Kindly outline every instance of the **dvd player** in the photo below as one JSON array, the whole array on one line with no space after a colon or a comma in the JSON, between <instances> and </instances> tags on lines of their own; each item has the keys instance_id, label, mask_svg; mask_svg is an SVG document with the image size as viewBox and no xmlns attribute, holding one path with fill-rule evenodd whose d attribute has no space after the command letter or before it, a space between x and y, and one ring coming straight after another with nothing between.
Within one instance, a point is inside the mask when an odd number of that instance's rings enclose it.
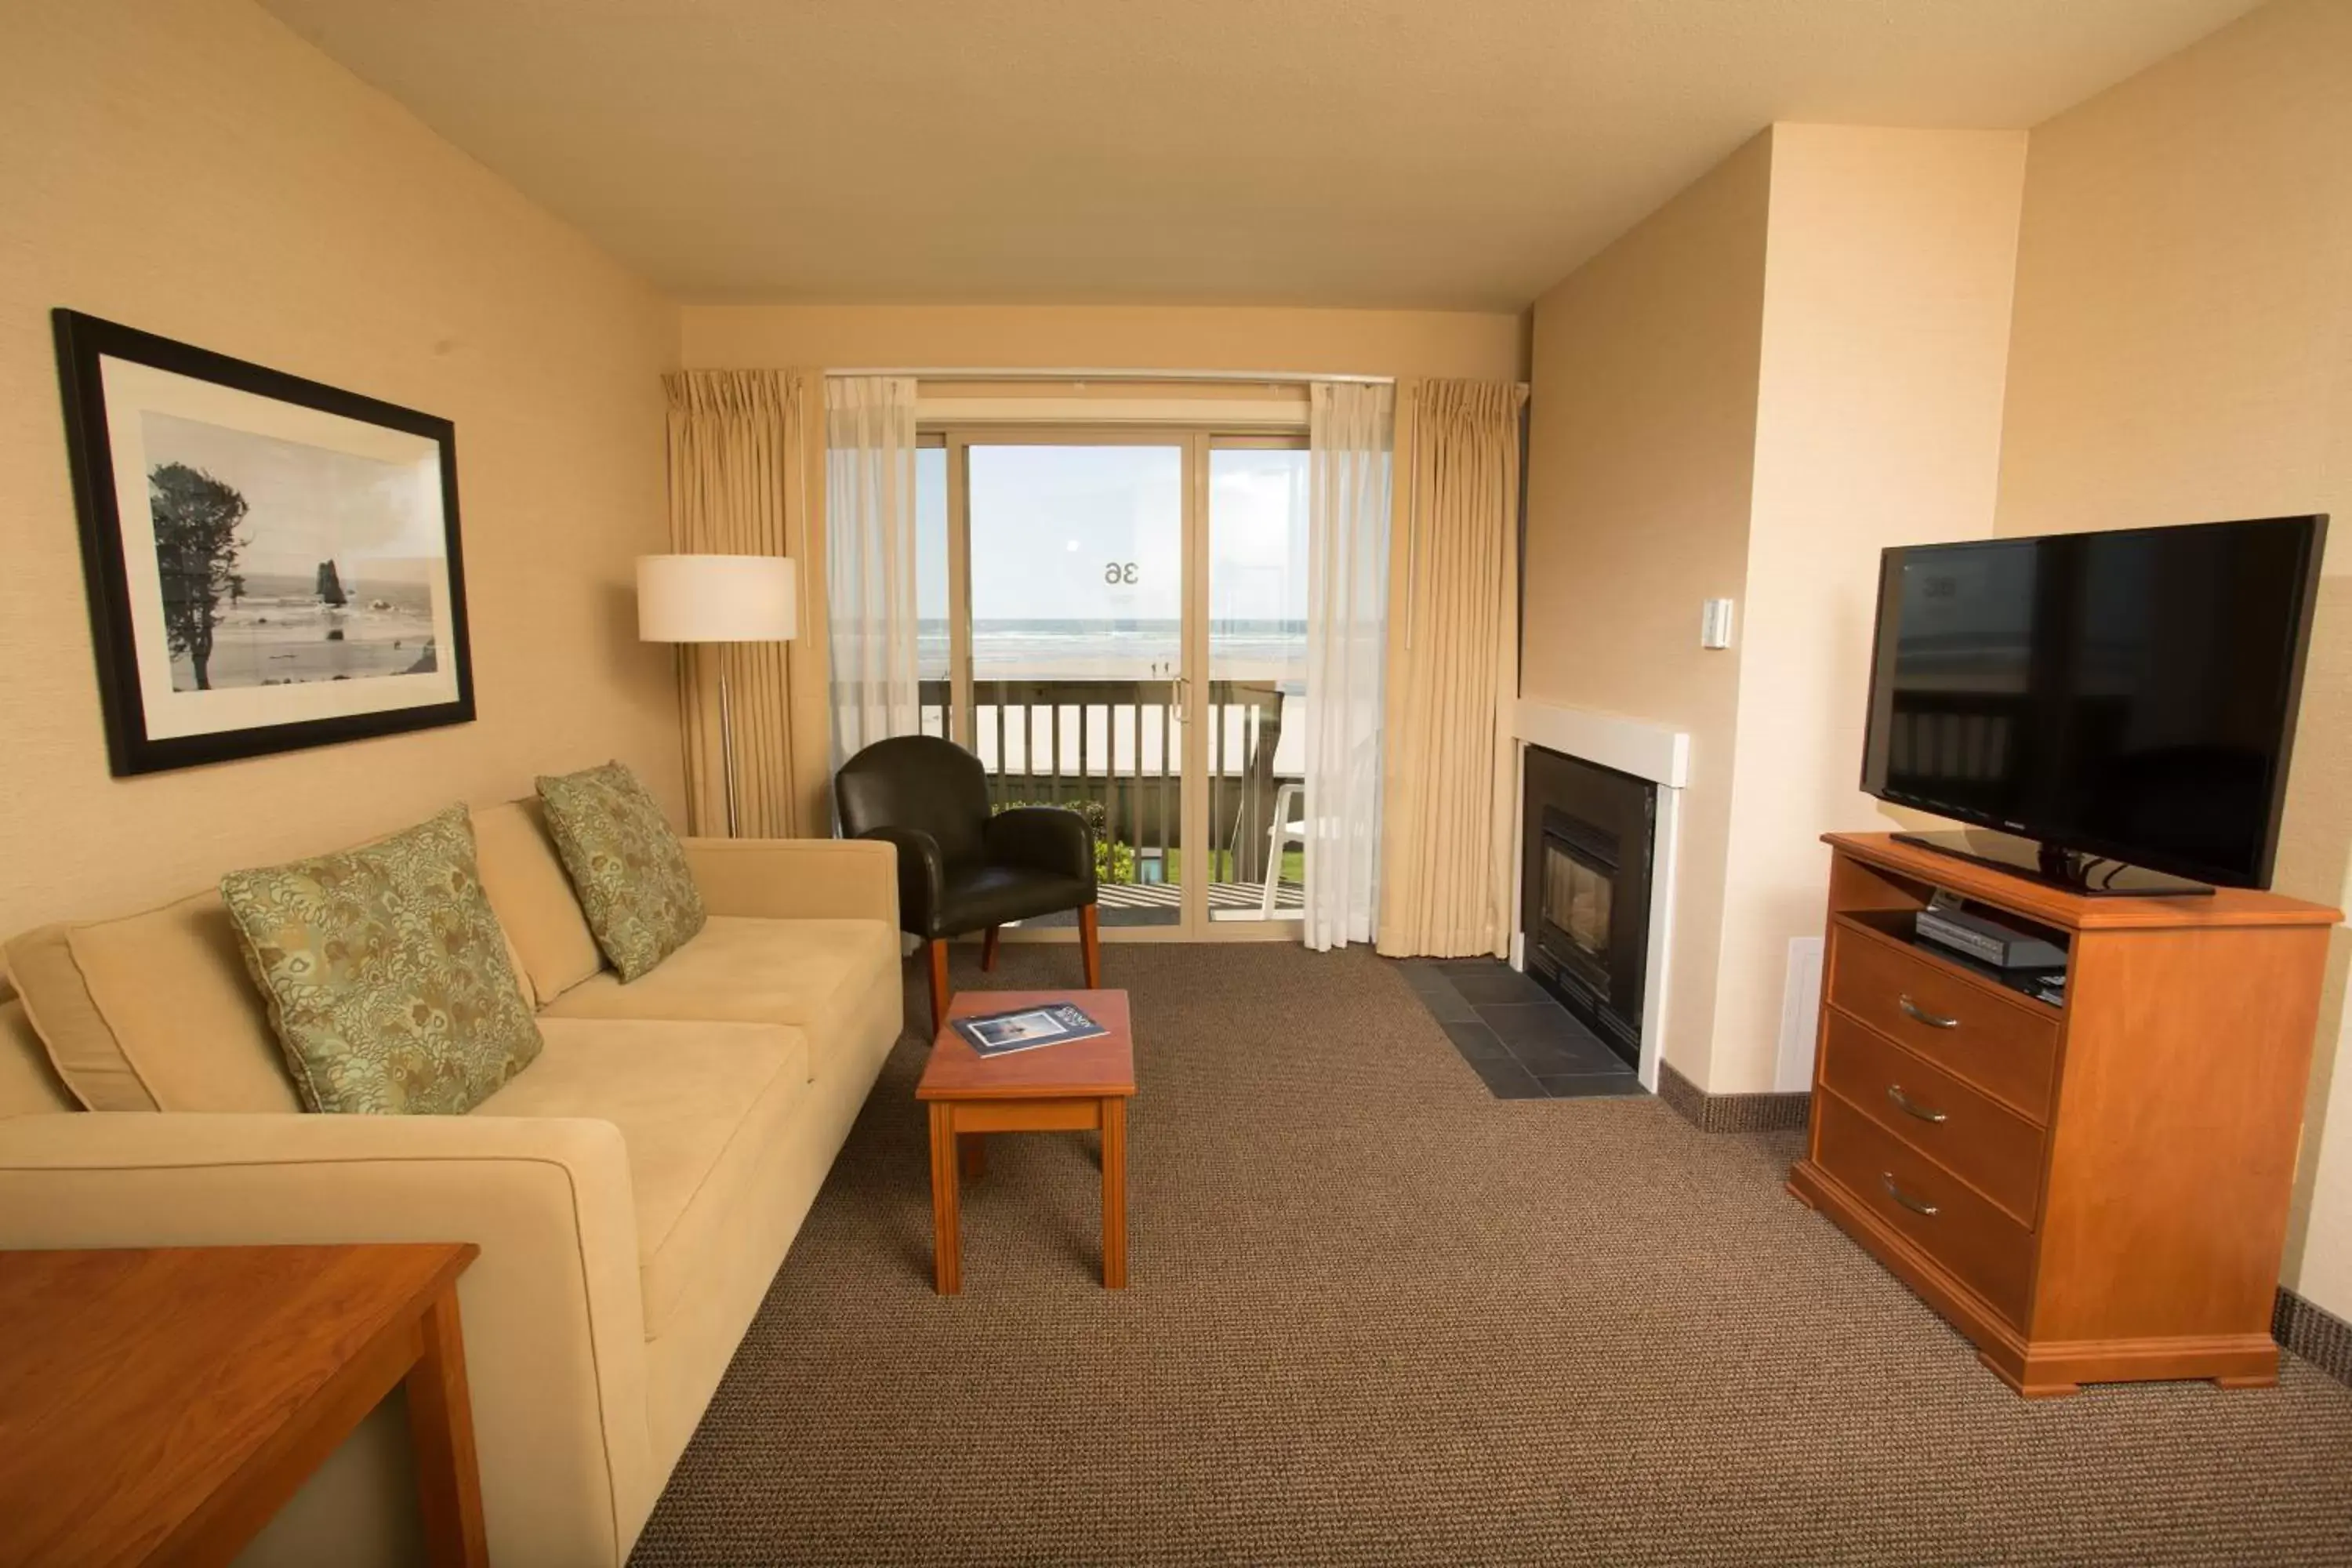
<instances>
[{"instance_id":1,"label":"dvd player","mask_svg":"<svg viewBox=\"0 0 2352 1568\"><path fill-rule=\"evenodd\" d=\"M1990 918L1961 910L1931 907L1916 912L1915 930L1917 940L1947 948L1979 963L2000 970L2061 969L2068 963L2065 950L2051 942Z\"/></svg>"}]
</instances>

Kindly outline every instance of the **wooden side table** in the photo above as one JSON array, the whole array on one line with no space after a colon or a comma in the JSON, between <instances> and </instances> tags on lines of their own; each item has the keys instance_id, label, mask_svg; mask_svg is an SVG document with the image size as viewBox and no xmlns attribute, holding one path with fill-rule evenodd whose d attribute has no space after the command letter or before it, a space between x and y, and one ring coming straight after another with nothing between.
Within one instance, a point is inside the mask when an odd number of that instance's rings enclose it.
<instances>
[{"instance_id":1,"label":"wooden side table","mask_svg":"<svg viewBox=\"0 0 2352 1568\"><path fill-rule=\"evenodd\" d=\"M438 1566L488 1563L455 1283L479 1249L470 1243L0 1252L0 1561L12 1564L188 1564L228 1563L384 1396L404 1382L430 1560Z\"/></svg>"},{"instance_id":2,"label":"wooden side table","mask_svg":"<svg viewBox=\"0 0 2352 1568\"><path fill-rule=\"evenodd\" d=\"M935 1226L935 1287L940 1294L960 1293L960 1184L962 1174L979 1175L984 1162L981 1139L989 1132L1100 1129L1101 1137L1103 1283L1106 1289L1123 1289L1127 1283L1126 1165L1127 1101L1136 1091L1128 996L1119 989L1046 992L973 992L954 998L947 1019L1058 1003L1076 1005L1106 1027L1108 1034L1090 1039L983 1058L943 1019L916 1096L929 1106L931 1179Z\"/></svg>"}]
</instances>

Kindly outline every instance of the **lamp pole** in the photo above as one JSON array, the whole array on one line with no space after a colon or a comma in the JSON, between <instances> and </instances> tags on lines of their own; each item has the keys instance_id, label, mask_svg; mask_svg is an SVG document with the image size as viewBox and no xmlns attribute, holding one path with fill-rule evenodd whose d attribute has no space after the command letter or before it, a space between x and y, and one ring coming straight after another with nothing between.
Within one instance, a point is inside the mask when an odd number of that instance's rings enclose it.
<instances>
[{"instance_id":1,"label":"lamp pole","mask_svg":"<svg viewBox=\"0 0 2352 1568\"><path fill-rule=\"evenodd\" d=\"M719 676L718 680L726 831L730 839L739 836L739 825L735 752L732 735L730 695L727 673L727 650L720 648L718 655Z\"/></svg>"}]
</instances>

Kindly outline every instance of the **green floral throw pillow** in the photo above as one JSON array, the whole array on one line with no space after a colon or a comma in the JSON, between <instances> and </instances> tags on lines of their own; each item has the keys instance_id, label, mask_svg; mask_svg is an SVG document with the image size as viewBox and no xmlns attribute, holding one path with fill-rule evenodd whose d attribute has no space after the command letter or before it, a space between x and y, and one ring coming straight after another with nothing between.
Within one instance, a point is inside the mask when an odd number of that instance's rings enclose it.
<instances>
[{"instance_id":1,"label":"green floral throw pillow","mask_svg":"<svg viewBox=\"0 0 2352 1568\"><path fill-rule=\"evenodd\" d=\"M542 1039L510 963L505 940L478 880L474 834L464 806L452 806L422 825L358 848L224 878L220 886L251 973L264 994L301 1101L313 1112L463 1114L537 1058Z\"/></svg>"},{"instance_id":2,"label":"green floral throw pillow","mask_svg":"<svg viewBox=\"0 0 2352 1568\"><path fill-rule=\"evenodd\" d=\"M707 913L677 838L653 797L625 765L615 762L567 775L536 780L548 826L597 943L625 983L640 977L702 931Z\"/></svg>"}]
</instances>

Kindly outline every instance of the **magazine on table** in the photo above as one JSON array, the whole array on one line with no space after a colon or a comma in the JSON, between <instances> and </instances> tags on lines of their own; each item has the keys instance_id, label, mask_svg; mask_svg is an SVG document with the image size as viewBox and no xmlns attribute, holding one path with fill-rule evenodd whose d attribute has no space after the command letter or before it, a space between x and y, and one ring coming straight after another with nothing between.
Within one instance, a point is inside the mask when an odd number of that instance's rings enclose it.
<instances>
[{"instance_id":1,"label":"magazine on table","mask_svg":"<svg viewBox=\"0 0 2352 1568\"><path fill-rule=\"evenodd\" d=\"M950 1020L955 1030L982 1057L992 1057L1104 1036L1108 1030L1073 1004L1060 1003L1033 1005L992 1014L963 1016Z\"/></svg>"}]
</instances>

